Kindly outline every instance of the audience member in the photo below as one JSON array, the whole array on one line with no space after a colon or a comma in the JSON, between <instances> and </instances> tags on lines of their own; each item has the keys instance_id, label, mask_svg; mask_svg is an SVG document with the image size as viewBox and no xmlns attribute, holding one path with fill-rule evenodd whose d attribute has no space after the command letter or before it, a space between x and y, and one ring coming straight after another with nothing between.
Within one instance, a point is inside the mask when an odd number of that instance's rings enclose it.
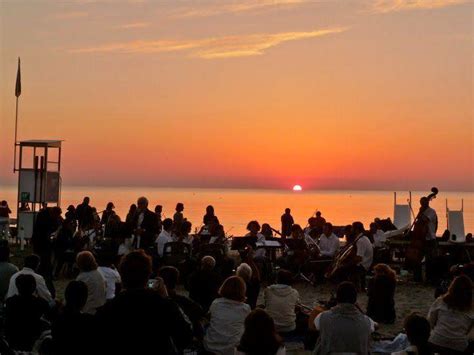
<instances>
[{"instance_id":1,"label":"audience member","mask_svg":"<svg viewBox=\"0 0 474 355\"><path fill-rule=\"evenodd\" d=\"M387 264L377 264L373 269L375 276L369 281L368 292L368 298L367 315L375 321L379 323L394 323L396 318L395 309L395 301L394 301L396 285L396 274Z\"/></svg>"},{"instance_id":2,"label":"audience member","mask_svg":"<svg viewBox=\"0 0 474 355\"><path fill-rule=\"evenodd\" d=\"M260 290L260 278L258 274L259 273L256 264L253 269L249 264L245 263L241 263L237 268L236 272L236 276L238 276L242 278L246 284L246 303L252 308L250 309L255 309L259 294Z\"/></svg>"},{"instance_id":3,"label":"audience member","mask_svg":"<svg viewBox=\"0 0 474 355\"><path fill-rule=\"evenodd\" d=\"M119 273L116 269L113 264L114 255L107 252L103 252L98 255L98 270L104 279L106 287L106 301L113 299L115 295L119 293L121 289L121 278Z\"/></svg>"},{"instance_id":4,"label":"audience member","mask_svg":"<svg viewBox=\"0 0 474 355\"><path fill-rule=\"evenodd\" d=\"M427 319L414 313L405 318L404 327L408 340L410 344L407 348L402 351L392 353L392 355L407 355L411 354L424 355L429 355L433 354L430 346L428 341L430 336L430 325Z\"/></svg>"},{"instance_id":5,"label":"audience member","mask_svg":"<svg viewBox=\"0 0 474 355\"><path fill-rule=\"evenodd\" d=\"M245 329L240 341L236 349L235 355L285 355L286 351L282 339L276 331L275 325L273 319L262 309L257 308L248 315L244 322Z\"/></svg>"},{"instance_id":6,"label":"audience member","mask_svg":"<svg viewBox=\"0 0 474 355\"><path fill-rule=\"evenodd\" d=\"M207 312L211 304L218 296L218 292L221 281L219 274L214 270L216 263L215 259L211 256L206 256L201 259L201 264L199 269L190 275L188 286L190 298L198 303Z\"/></svg>"},{"instance_id":7,"label":"audience member","mask_svg":"<svg viewBox=\"0 0 474 355\"><path fill-rule=\"evenodd\" d=\"M450 285L447 294L436 299L429 310L428 317L432 330L429 340L433 346L433 350L441 354L451 354L462 353L468 348L468 335L474 324L474 312L472 306L472 281L466 276L462 275L455 278Z\"/></svg>"},{"instance_id":8,"label":"audience member","mask_svg":"<svg viewBox=\"0 0 474 355\"><path fill-rule=\"evenodd\" d=\"M88 291L87 301L83 309L84 313L95 314L98 308L102 306L106 301L106 282L103 276L98 270L98 265L92 253L88 251L81 251L76 258L76 263L80 272L76 279L77 281L81 281L86 284Z\"/></svg>"},{"instance_id":9,"label":"audience member","mask_svg":"<svg viewBox=\"0 0 474 355\"><path fill-rule=\"evenodd\" d=\"M239 276L232 276L226 279L219 290L220 297L214 300L210 308L210 324L204 338L204 346L206 350L216 354L230 354L234 351L234 347L238 344L244 331L244 323L245 319L250 312L250 307L244 303L246 290L244 281Z\"/></svg>"},{"instance_id":10,"label":"audience member","mask_svg":"<svg viewBox=\"0 0 474 355\"><path fill-rule=\"evenodd\" d=\"M14 265L10 263L10 249L7 241L0 241L0 307L2 309L5 298L7 294L11 278L14 274L18 272L18 268Z\"/></svg>"}]
</instances>

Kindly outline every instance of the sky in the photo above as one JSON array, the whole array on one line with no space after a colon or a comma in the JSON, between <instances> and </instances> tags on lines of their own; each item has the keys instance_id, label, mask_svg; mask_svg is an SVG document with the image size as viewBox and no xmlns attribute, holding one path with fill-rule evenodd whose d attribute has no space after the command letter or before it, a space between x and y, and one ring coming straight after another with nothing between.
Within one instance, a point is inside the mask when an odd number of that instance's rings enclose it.
<instances>
[{"instance_id":1,"label":"sky","mask_svg":"<svg viewBox=\"0 0 474 355\"><path fill-rule=\"evenodd\" d=\"M445 190L474 191L473 124L473 2L461 0L338 0L210 1L92 0L64 1L4 0L0 2L0 183L13 184L17 178L12 172L17 57L21 57L22 91L19 101L19 139L63 139L62 175L64 185L232 187L287 189L298 183L305 189L429 189L433 185Z\"/></svg>"}]
</instances>

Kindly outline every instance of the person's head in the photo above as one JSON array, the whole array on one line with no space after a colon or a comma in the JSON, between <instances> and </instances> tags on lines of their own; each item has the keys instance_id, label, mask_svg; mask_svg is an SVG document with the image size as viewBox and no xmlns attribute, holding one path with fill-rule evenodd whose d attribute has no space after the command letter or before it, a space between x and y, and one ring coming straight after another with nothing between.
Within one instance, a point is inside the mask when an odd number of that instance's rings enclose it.
<instances>
[{"instance_id":1,"label":"person's head","mask_svg":"<svg viewBox=\"0 0 474 355\"><path fill-rule=\"evenodd\" d=\"M74 281L69 282L65 290L65 295L64 293L65 298L66 308L70 310L77 311L81 311L85 305L87 301L88 295L88 289L86 284L82 281L78 281L72 280Z\"/></svg>"},{"instance_id":2,"label":"person's head","mask_svg":"<svg viewBox=\"0 0 474 355\"><path fill-rule=\"evenodd\" d=\"M424 197L420 198L420 206L424 208L428 207L429 205L429 199L427 197Z\"/></svg>"},{"instance_id":3,"label":"person's head","mask_svg":"<svg viewBox=\"0 0 474 355\"><path fill-rule=\"evenodd\" d=\"M245 283L241 277L235 276L229 276L223 283L219 290L219 295L224 298L225 298L239 302L244 302L246 298L246 287Z\"/></svg>"},{"instance_id":4,"label":"person's head","mask_svg":"<svg viewBox=\"0 0 474 355\"><path fill-rule=\"evenodd\" d=\"M286 214L290 214L291 213L291 209L290 208L286 208L285 211Z\"/></svg>"},{"instance_id":5,"label":"person's head","mask_svg":"<svg viewBox=\"0 0 474 355\"><path fill-rule=\"evenodd\" d=\"M75 210L75 209L74 205L70 205L67 207L67 211L72 212L76 211Z\"/></svg>"},{"instance_id":6,"label":"person's head","mask_svg":"<svg viewBox=\"0 0 474 355\"><path fill-rule=\"evenodd\" d=\"M0 204L0 205L4 207L8 206L8 205L6 200L2 200Z\"/></svg>"},{"instance_id":7,"label":"person's head","mask_svg":"<svg viewBox=\"0 0 474 355\"><path fill-rule=\"evenodd\" d=\"M96 270L98 266L94 256L90 251L83 251L77 254L76 261L77 266L81 272L87 272L91 271Z\"/></svg>"},{"instance_id":8,"label":"person's head","mask_svg":"<svg viewBox=\"0 0 474 355\"><path fill-rule=\"evenodd\" d=\"M413 313L405 318L404 323L404 328L406 332L407 337L410 343L418 348L418 353L422 353L420 352L427 347L431 329L430 324L426 318L415 313Z\"/></svg>"},{"instance_id":9,"label":"person's head","mask_svg":"<svg viewBox=\"0 0 474 355\"><path fill-rule=\"evenodd\" d=\"M376 232L378 228L377 229L377 224L373 222L374 223L370 223L370 225L369 229L372 234Z\"/></svg>"},{"instance_id":10,"label":"person's head","mask_svg":"<svg viewBox=\"0 0 474 355\"><path fill-rule=\"evenodd\" d=\"M275 354L279 348L283 346L283 341L276 331L274 322L271 316L264 310L260 308L256 308L246 317L244 325L246 326L237 349L241 352L248 354Z\"/></svg>"},{"instance_id":11,"label":"person's head","mask_svg":"<svg viewBox=\"0 0 474 355\"><path fill-rule=\"evenodd\" d=\"M214 224L216 225L212 225L212 226L210 229L211 235L219 237L225 237L225 233L224 226L220 224Z\"/></svg>"},{"instance_id":12,"label":"person's head","mask_svg":"<svg viewBox=\"0 0 474 355\"><path fill-rule=\"evenodd\" d=\"M216 259L215 261L214 257L207 255L208 256L204 256L201 260L201 269L204 270L208 271L213 270L216 264Z\"/></svg>"},{"instance_id":13,"label":"person's head","mask_svg":"<svg viewBox=\"0 0 474 355\"><path fill-rule=\"evenodd\" d=\"M90 198L86 196L85 198L84 196L83 203L83 204L88 205L89 205L90 201Z\"/></svg>"},{"instance_id":14,"label":"person's head","mask_svg":"<svg viewBox=\"0 0 474 355\"><path fill-rule=\"evenodd\" d=\"M25 297L32 296L35 291L37 286L35 278L31 275L27 274L21 274L16 278L15 283L16 286L18 290L18 294L21 296Z\"/></svg>"},{"instance_id":15,"label":"person's head","mask_svg":"<svg viewBox=\"0 0 474 355\"><path fill-rule=\"evenodd\" d=\"M147 209L148 207L148 200L147 198L142 196L137 199L137 208L139 211L143 211Z\"/></svg>"},{"instance_id":16,"label":"person's head","mask_svg":"<svg viewBox=\"0 0 474 355\"><path fill-rule=\"evenodd\" d=\"M238 276L242 278L245 282L249 282L251 280L252 274L252 270L250 266L246 263L242 263L237 267L236 272L236 276Z\"/></svg>"},{"instance_id":17,"label":"person's head","mask_svg":"<svg viewBox=\"0 0 474 355\"><path fill-rule=\"evenodd\" d=\"M373 271L374 271L376 277L379 276L385 276L389 277L392 281L396 282L396 274L394 270L390 268L390 266L381 262L373 267Z\"/></svg>"},{"instance_id":18,"label":"person's head","mask_svg":"<svg viewBox=\"0 0 474 355\"><path fill-rule=\"evenodd\" d=\"M171 218L167 218L163 220L162 225L164 230L167 231L171 231L173 227L173 220Z\"/></svg>"},{"instance_id":19,"label":"person's head","mask_svg":"<svg viewBox=\"0 0 474 355\"><path fill-rule=\"evenodd\" d=\"M177 203L176 207L176 211L179 212L185 211L184 210L184 204L182 203Z\"/></svg>"},{"instance_id":20,"label":"person's head","mask_svg":"<svg viewBox=\"0 0 474 355\"><path fill-rule=\"evenodd\" d=\"M261 233L266 236L272 236L273 234L271 227L268 223L263 223L261 227Z\"/></svg>"},{"instance_id":21,"label":"person's head","mask_svg":"<svg viewBox=\"0 0 474 355\"><path fill-rule=\"evenodd\" d=\"M463 311L468 311L472 309L472 289L473 285L471 280L468 276L464 275L460 275L455 278L451 283L448 289L448 292L443 296L443 300L449 308L456 310Z\"/></svg>"},{"instance_id":22,"label":"person's head","mask_svg":"<svg viewBox=\"0 0 474 355\"><path fill-rule=\"evenodd\" d=\"M172 266L164 266L159 269L158 276L162 278L166 287L168 291L168 292L173 291L174 291L178 282L180 273L178 269Z\"/></svg>"},{"instance_id":23,"label":"person's head","mask_svg":"<svg viewBox=\"0 0 474 355\"><path fill-rule=\"evenodd\" d=\"M1 241L0 244L0 262L7 262L9 261L10 253L10 249L8 243L9 242L5 242Z\"/></svg>"},{"instance_id":24,"label":"person's head","mask_svg":"<svg viewBox=\"0 0 474 355\"><path fill-rule=\"evenodd\" d=\"M181 235L187 235L191 232L192 228L192 223L188 221L183 221L180 227L180 231Z\"/></svg>"},{"instance_id":25,"label":"person's head","mask_svg":"<svg viewBox=\"0 0 474 355\"><path fill-rule=\"evenodd\" d=\"M364 232L365 231L363 223L359 221L357 221L352 223L352 231L355 236L359 235L359 234Z\"/></svg>"},{"instance_id":26,"label":"person's head","mask_svg":"<svg viewBox=\"0 0 474 355\"><path fill-rule=\"evenodd\" d=\"M338 304L341 303L346 303L355 304L357 300L357 292L356 288L352 282L345 281L345 282L340 283L337 288L336 295L336 300Z\"/></svg>"},{"instance_id":27,"label":"person's head","mask_svg":"<svg viewBox=\"0 0 474 355\"><path fill-rule=\"evenodd\" d=\"M261 227L260 226L259 222L255 220L251 221L250 221L247 226L247 230L252 233L255 234L259 232Z\"/></svg>"},{"instance_id":28,"label":"person's head","mask_svg":"<svg viewBox=\"0 0 474 355\"><path fill-rule=\"evenodd\" d=\"M152 271L152 265L151 258L142 250L138 250L130 253L123 257L119 266L119 270L122 280L123 285L126 290L135 289L144 289L146 286Z\"/></svg>"},{"instance_id":29,"label":"person's head","mask_svg":"<svg viewBox=\"0 0 474 355\"><path fill-rule=\"evenodd\" d=\"M291 227L291 234L293 238L299 238L303 235L303 231L302 227L298 224L293 224Z\"/></svg>"},{"instance_id":30,"label":"person's head","mask_svg":"<svg viewBox=\"0 0 474 355\"><path fill-rule=\"evenodd\" d=\"M27 268L31 269L35 271L38 269L40 263L40 259L38 255L33 254L25 257L24 262L24 267Z\"/></svg>"},{"instance_id":31,"label":"person's head","mask_svg":"<svg viewBox=\"0 0 474 355\"><path fill-rule=\"evenodd\" d=\"M321 212L319 211L316 212L316 217L321 217Z\"/></svg>"},{"instance_id":32,"label":"person's head","mask_svg":"<svg viewBox=\"0 0 474 355\"><path fill-rule=\"evenodd\" d=\"M129 208L129 213L134 213L137 209L137 205L135 204L131 204Z\"/></svg>"},{"instance_id":33,"label":"person's head","mask_svg":"<svg viewBox=\"0 0 474 355\"><path fill-rule=\"evenodd\" d=\"M104 267L111 267L114 263L115 256L113 252L111 251L105 250L103 250L98 253L97 252L97 256L96 260L99 266Z\"/></svg>"},{"instance_id":34,"label":"person's head","mask_svg":"<svg viewBox=\"0 0 474 355\"><path fill-rule=\"evenodd\" d=\"M115 207L113 203L114 202L108 202L106 206L106 210L110 211L114 209Z\"/></svg>"},{"instance_id":35,"label":"person's head","mask_svg":"<svg viewBox=\"0 0 474 355\"><path fill-rule=\"evenodd\" d=\"M318 222L318 220L314 217L310 217L308 220L308 224L310 228L315 228L317 226Z\"/></svg>"},{"instance_id":36,"label":"person's head","mask_svg":"<svg viewBox=\"0 0 474 355\"><path fill-rule=\"evenodd\" d=\"M161 215L163 207L161 206L163 205L156 205L154 211L157 214Z\"/></svg>"},{"instance_id":37,"label":"person's head","mask_svg":"<svg viewBox=\"0 0 474 355\"><path fill-rule=\"evenodd\" d=\"M214 215L215 211L214 212L214 207L211 205L210 205L206 207L206 214L212 216Z\"/></svg>"},{"instance_id":38,"label":"person's head","mask_svg":"<svg viewBox=\"0 0 474 355\"><path fill-rule=\"evenodd\" d=\"M279 284L291 286L294 280L294 278L293 274L289 271L284 269L280 269L277 274L277 281L276 279L277 284Z\"/></svg>"},{"instance_id":39,"label":"person's head","mask_svg":"<svg viewBox=\"0 0 474 355\"><path fill-rule=\"evenodd\" d=\"M323 231L324 235L328 236L327 237L331 236L331 235L333 231L333 225L330 223L328 222L323 225Z\"/></svg>"},{"instance_id":40,"label":"person's head","mask_svg":"<svg viewBox=\"0 0 474 355\"><path fill-rule=\"evenodd\" d=\"M51 211L51 216L55 219L57 219L61 217L62 211L60 207L56 206L55 206L53 207L52 207L50 211Z\"/></svg>"}]
</instances>

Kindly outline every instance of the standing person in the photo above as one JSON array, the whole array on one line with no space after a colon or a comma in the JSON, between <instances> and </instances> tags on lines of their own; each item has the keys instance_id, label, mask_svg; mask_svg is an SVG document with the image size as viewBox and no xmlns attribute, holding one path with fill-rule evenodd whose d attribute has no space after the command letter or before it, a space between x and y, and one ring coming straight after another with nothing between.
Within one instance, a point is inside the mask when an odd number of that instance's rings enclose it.
<instances>
[{"instance_id":1,"label":"standing person","mask_svg":"<svg viewBox=\"0 0 474 355\"><path fill-rule=\"evenodd\" d=\"M145 197L140 197L137 201L137 210L133 221L134 228L135 228L133 232L135 236L136 240L134 241L137 249L141 249L148 250L149 247L152 246L154 241L155 241L158 230L158 226L157 219L155 213L148 209L148 199Z\"/></svg>"},{"instance_id":2,"label":"standing person","mask_svg":"<svg viewBox=\"0 0 474 355\"><path fill-rule=\"evenodd\" d=\"M90 205L90 198L86 196L85 198L84 196L83 202L76 207L76 212L79 228L83 229L87 229L88 228L93 224L93 220L94 220L92 207Z\"/></svg>"},{"instance_id":3,"label":"standing person","mask_svg":"<svg viewBox=\"0 0 474 355\"><path fill-rule=\"evenodd\" d=\"M137 205L135 204L131 204L133 205L130 205L128 213L127 212L125 223L128 224L132 224L133 220L137 210Z\"/></svg>"},{"instance_id":4,"label":"standing person","mask_svg":"<svg viewBox=\"0 0 474 355\"><path fill-rule=\"evenodd\" d=\"M119 270L122 279L124 290L97 312L96 319L98 327L101 331L101 335L97 342L99 353L104 354L173 354L186 347L192 339L192 333L191 324L184 318L180 309L173 301L166 298L156 290L147 286L152 270L152 260L142 249L130 253L123 257ZM153 322L151 327L147 319Z\"/></svg>"},{"instance_id":5,"label":"standing person","mask_svg":"<svg viewBox=\"0 0 474 355\"><path fill-rule=\"evenodd\" d=\"M244 282L240 277L232 276L226 279L219 290L220 297L214 300L210 308L210 324L204 338L204 346L206 350L216 354L220 354L225 355L233 353L235 347L239 342L244 331L244 323L245 319L250 312L250 306L244 303L245 299L246 287Z\"/></svg>"},{"instance_id":6,"label":"standing person","mask_svg":"<svg viewBox=\"0 0 474 355\"><path fill-rule=\"evenodd\" d=\"M240 341L236 349L235 355L285 355L286 353L285 346L283 341L276 331L273 319L262 309L254 309L247 317L244 324L245 329Z\"/></svg>"},{"instance_id":7,"label":"standing person","mask_svg":"<svg viewBox=\"0 0 474 355\"><path fill-rule=\"evenodd\" d=\"M426 197L422 197L420 200L420 207L417 219L417 223L421 223L425 240L423 248L423 253L425 257L426 273L426 277L427 281L433 282L433 263L434 259L437 255L438 250L438 246L436 238L436 234L438 227L438 218L435 210L429 206L430 200ZM420 282L422 281L422 267L421 262L414 268L414 277L415 281Z\"/></svg>"},{"instance_id":8,"label":"standing person","mask_svg":"<svg viewBox=\"0 0 474 355\"><path fill-rule=\"evenodd\" d=\"M98 270L98 265L92 253L88 251L81 251L76 258L76 262L80 272L76 279L77 281L81 281L86 284L88 291L87 301L83 309L85 313L91 314L95 314L98 308L104 305L106 301L106 282L103 276Z\"/></svg>"},{"instance_id":9,"label":"standing person","mask_svg":"<svg viewBox=\"0 0 474 355\"><path fill-rule=\"evenodd\" d=\"M7 239L10 235L10 228L9 230L10 221L9 216L12 212L9 207L7 201L4 200L0 202L0 239L3 238Z\"/></svg>"},{"instance_id":10,"label":"standing person","mask_svg":"<svg viewBox=\"0 0 474 355\"><path fill-rule=\"evenodd\" d=\"M319 210L318 212L317 210L316 215L314 222L314 228L316 231L318 235L322 233L324 225L326 222L325 218L324 218Z\"/></svg>"},{"instance_id":11,"label":"standing person","mask_svg":"<svg viewBox=\"0 0 474 355\"><path fill-rule=\"evenodd\" d=\"M210 205L206 207L206 213L203 218L203 224L206 226L210 227L219 224L219 220L215 214L214 207L211 205Z\"/></svg>"},{"instance_id":12,"label":"standing person","mask_svg":"<svg viewBox=\"0 0 474 355\"><path fill-rule=\"evenodd\" d=\"M291 214L291 210L290 208L286 208L284 213L281 217L281 225L282 237L285 238L291 235L291 229L294 223L294 220Z\"/></svg>"},{"instance_id":13,"label":"standing person","mask_svg":"<svg viewBox=\"0 0 474 355\"><path fill-rule=\"evenodd\" d=\"M100 220L100 224L102 225L106 225L111 215L115 214L114 210L115 206L114 206L113 202L108 202L106 206L106 209L103 211L102 216Z\"/></svg>"},{"instance_id":14,"label":"standing person","mask_svg":"<svg viewBox=\"0 0 474 355\"><path fill-rule=\"evenodd\" d=\"M181 228L181 224L187 219L185 219L183 214L184 208L184 204L182 203L177 203L175 210L176 211L174 215L173 216L173 221L174 225L173 230L178 234Z\"/></svg>"},{"instance_id":15,"label":"standing person","mask_svg":"<svg viewBox=\"0 0 474 355\"><path fill-rule=\"evenodd\" d=\"M61 209L58 207L45 207L38 213L34 227L32 237L33 252L40 257L40 262L38 271L44 278L53 298L55 297L55 288L52 280L53 278L52 249L51 234L57 231L62 224Z\"/></svg>"},{"instance_id":16,"label":"standing person","mask_svg":"<svg viewBox=\"0 0 474 355\"><path fill-rule=\"evenodd\" d=\"M158 234L161 233L162 229L162 216L163 206L161 205L156 205L154 210L157 220L157 224L158 224L157 228Z\"/></svg>"},{"instance_id":17,"label":"standing person","mask_svg":"<svg viewBox=\"0 0 474 355\"><path fill-rule=\"evenodd\" d=\"M93 349L95 345L94 338L99 330L95 328L94 316L82 312L88 297L88 290L86 284L81 281L70 281L65 290L65 305L57 319L53 322L51 332L55 354L80 355L90 353L94 353Z\"/></svg>"},{"instance_id":18,"label":"standing person","mask_svg":"<svg viewBox=\"0 0 474 355\"><path fill-rule=\"evenodd\" d=\"M396 274L387 264L376 264L373 269L375 276L369 281L368 290L368 298L367 315L375 321L381 323L391 324L395 322L396 318L395 309L395 301L394 301L396 285Z\"/></svg>"},{"instance_id":19,"label":"standing person","mask_svg":"<svg viewBox=\"0 0 474 355\"><path fill-rule=\"evenodd\" d=\"M465 353L469 343L469 333L474 325L474 313L472 305L472 289L473 285L470 277L463 275L455 278L450 285L447 293L436 299L429 310L428 317L432 330L429 340L433 346L433 350L441 354L460 354Z\"/></svg>"},{"instance_id":20,"label":"standing person","mask_svg":"<svg viewBox=\"0 0 474 355\"><path fill-rule=\"evenodd\" d=\"M364 315L356 305L357 297L357 291L355 285L349 282L343 282L337 286L336 297L337 305L328 310L321 313L314 320L315 329L321 333L316 345L315 354L324 355L334 353L346 353L369 354L371 335L375 328L375 323L368 316Z\"/></svg>"},{"instance_id":21,"label":"standing person","mask_svg":"<svg viewBox=\"0 0 474 355\"><path fill-rule=\"evenodd\" d=\"M10 280L13 275L19 271L17 267L10 263L10 249L7 241L0 241L0 309L3 307L4 301L8 291Z\"/></svg>"}]
</instances>

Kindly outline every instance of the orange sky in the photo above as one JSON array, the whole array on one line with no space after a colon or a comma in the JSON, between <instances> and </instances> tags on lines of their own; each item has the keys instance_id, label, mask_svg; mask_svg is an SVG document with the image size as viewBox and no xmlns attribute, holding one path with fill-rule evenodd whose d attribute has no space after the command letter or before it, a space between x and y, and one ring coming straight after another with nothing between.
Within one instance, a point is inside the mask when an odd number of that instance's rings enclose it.
<instances>
[{"instance_id":1,"label":"orange sky","mask_svg":"<svg viewBox=\"0 0 474 355\"><path fill-rule=\"evenodd\" d=\"M63 184L82 184L286 188L300 182L305 188L389 189L426 189L434 185L446 190L473 190L473 169L472 2L460 0L409 0L311 1L300 0L200 2L112 1L81 0L60 3L54 1L0 2L1 54L0 182L15 183L15 176L11 173L15 102L14 91L17 55L22 59L23 92L20 98L20 139L55 138L64 139Z\"/></svg>"}]
</instances>

